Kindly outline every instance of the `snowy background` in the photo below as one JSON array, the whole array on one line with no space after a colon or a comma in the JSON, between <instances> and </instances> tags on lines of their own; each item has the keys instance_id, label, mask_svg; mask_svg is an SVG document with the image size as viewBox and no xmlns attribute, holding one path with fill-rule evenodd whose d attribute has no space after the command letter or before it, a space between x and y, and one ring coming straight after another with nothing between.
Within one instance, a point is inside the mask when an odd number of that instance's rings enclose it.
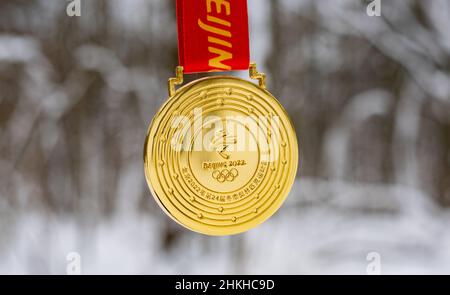
<instances>
[{"instance_id":1,"label":"snowy background","mask_svg":"<svg viewBox=\"0 0 450 295\"><path fill-rule=\"evenodd\" d=\"M142 149L147 127L156 111L166 98L166 82L178 64L174 0L81 0L81 17L67 17L65 0L0 0L0 274L66 274L67 254L74 251L81 255L81 273L91 274L366 274L368 253L375 252L381 256L381 274L423 274L450 273L450 0L381 0L381 17L370 17L366 14L367 0L249 0L252 58L268 76L268 86L292 116L300 141L301 163L297 181L286 203L271 220L245 234L229 237L207 237L185 230L166 217L153 200L144 179Z\"/></svg>"}]
</instances>

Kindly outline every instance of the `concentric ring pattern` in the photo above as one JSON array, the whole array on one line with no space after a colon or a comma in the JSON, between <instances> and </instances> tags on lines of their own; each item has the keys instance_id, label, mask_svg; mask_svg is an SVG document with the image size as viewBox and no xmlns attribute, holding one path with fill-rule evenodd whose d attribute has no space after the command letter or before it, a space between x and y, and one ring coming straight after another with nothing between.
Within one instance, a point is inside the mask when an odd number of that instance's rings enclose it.
<instances>
[{"instance_id":1,"label":"concentric ring pattern","mask_svg":"<svg viewBox=\"0 0 450 295\"><path fill-rule=\"evenodd\" d=\"M231 77L211 77L195 81L182 87L162 107L153 120L148 132L144 152L145 172L148 184L156 200L166 213L182 225L194 231L211 235L228 235L243 232L263 222L277 211L287 196L294 181L298 163L298 149L296 136L292 124L283 108L269 92L248 81ZM231 147L239 144L234 137L227 137L226 127L217 128L217 124L208 124L208 119L212 122L223 122L223 127L233 121L247 137L244 150ZM216 136L220 139L219 144L213 144L209 150L199 150L196 145L200 142L203 149L204 139L210 135L213 143ZM199 115L199 109L203 125L193 123ZM182 148L174 148L175 144Z\"/></svg>"}]
</instances>

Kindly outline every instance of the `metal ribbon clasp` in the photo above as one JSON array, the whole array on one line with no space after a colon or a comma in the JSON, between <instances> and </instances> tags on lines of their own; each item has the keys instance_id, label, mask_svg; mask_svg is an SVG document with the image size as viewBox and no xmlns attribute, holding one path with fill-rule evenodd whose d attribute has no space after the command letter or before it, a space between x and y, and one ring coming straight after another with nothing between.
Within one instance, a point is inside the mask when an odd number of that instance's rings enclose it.
<instances>
[{"instance_id":1,"label":"metal ribbon clasp","mask_svg":"<svg viewBox=\"0 0 450 295\"><path fill-rule=\"evenodd\" d=\"M184 68L181 66L177 66L176 69L176 77L170 78L168 81L168 87L169 97L171 97L175 94L176 90L176 85L181 85L183 82L183 74Z\"/></svg>"},{"instance_id":2,"label":"metal ribbon clasp","mask_svg":"<svg viewBox=\"0 0 450 295\"><path fill-rule=\"evenodd\" d=\"M171 97L175 95L176 91L176 86L179 85L183 84L184 68L181 66L177 66L175 71L176 75L175 77L169 79L168 82L168 89L169 97ZM252 62L249 66L249 75L250 79L258 80L259 85L262 89L266 89L266 75L263 73L257 71L257 67L256 63Z\"/></svg>"}]
</instances>

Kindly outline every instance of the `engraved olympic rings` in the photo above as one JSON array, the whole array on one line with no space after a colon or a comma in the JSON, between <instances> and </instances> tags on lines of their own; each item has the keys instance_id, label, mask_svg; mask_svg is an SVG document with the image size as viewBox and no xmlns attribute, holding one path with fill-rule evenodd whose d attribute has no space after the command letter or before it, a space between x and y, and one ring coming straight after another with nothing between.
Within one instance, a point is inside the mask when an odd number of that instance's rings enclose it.
<instances>
[{"instance_id":1,"label":"engraved olympic rings","mask_svg":"<svg viewBox=\"0 0 450 295\"><path fill-rule=\"evenodd\" d=\"M237 169L233 168L231 170L225 169L221 170L217 170L213 171L212 176L215 179L219 182L222 183L226 181L230 182L234 181L239 174Z\"/></svg>"}]
</instances>

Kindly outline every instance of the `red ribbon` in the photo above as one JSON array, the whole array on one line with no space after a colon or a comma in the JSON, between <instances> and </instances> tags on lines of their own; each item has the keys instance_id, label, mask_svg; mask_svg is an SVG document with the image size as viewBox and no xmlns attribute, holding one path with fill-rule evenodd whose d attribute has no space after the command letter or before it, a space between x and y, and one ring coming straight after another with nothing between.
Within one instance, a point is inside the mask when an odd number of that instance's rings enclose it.
<instances>
[{"instance_id":1,"label":"red ribbon","mask_svg":"<svg viewBox=\"0 0 450 295\"><path fill-rule=\"evenodd\" d=\"M247 0L177 0L178 39L179 53L179 64L184 67L184 73L218 71L244 70L249 68L249 38L247 4Z\"/></svg>"}]
</instances>

